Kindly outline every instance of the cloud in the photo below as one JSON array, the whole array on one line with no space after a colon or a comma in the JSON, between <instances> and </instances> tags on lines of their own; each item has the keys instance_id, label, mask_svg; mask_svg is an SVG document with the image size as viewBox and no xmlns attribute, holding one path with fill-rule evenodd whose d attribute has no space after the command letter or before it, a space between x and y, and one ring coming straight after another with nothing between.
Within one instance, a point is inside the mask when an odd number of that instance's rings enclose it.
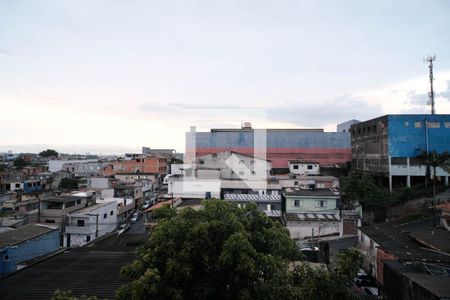
<instances>
[{"instance_id":1,"label":"cloud","mask_svg":"<svg viewBox=\"0 0 450 300\"><path fill-rule=\"evenodd\" d=\"M437 94L437 96L444 97L442 98L447 98L448 101L450 101L450 80L448 81L447 82L447 88L443 91Z\"/></svg>"},{"instance_id":2,"label":"cloud","mask_svg":"<svg viewBox=\"0 0 450 300\"><path fill-rule=\"evenodd\" d=\"M429 99L428 94L421 93L417 94L416 91L415 91L412 90L407 93L407 100L408 104L414 105L417 106L422 106L427 105L427 103Z\"/></svg>"},{"instance_id":3,"label":"cloud","mask_svg":"<svg viewBox=\"0 0 450 300\"><path fill-rule=\"evenodd\" d=\"M317 127L321 127L327 124L338 124L354 118L361 120L366 120L381 115L383 111L380 104L369 104L364 98L346 95L344 96L338 97L324 103L311 102L307 105L300 106L284 105L280 105L269 109L268 116L275 121L284 122L289 122L300 126Z\"/></svg>"}]
</instances>

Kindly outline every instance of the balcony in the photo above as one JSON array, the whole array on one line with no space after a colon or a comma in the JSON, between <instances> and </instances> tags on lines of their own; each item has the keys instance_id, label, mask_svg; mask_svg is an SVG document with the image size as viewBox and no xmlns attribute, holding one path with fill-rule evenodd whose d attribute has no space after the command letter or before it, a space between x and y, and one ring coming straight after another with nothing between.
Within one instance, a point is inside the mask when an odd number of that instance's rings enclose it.
<instances>
[{"instance_id":1,"label":"balcony","mask_svg":"<svg viewBox=\"0 0 450 300\"><path fill-rule=\"evenodd\" d=\"M249 194L225 194L224 196L224 200L234 201L253 202L281 202L281 195L269 195Z\"/></svg>"}]
</instances>

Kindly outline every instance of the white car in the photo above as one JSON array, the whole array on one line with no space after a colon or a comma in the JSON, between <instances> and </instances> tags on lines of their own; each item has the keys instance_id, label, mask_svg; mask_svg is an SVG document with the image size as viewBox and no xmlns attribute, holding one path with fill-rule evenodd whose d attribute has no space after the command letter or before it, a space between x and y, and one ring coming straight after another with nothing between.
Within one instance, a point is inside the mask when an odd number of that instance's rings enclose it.
<instances>
[{"instance_id":1,"label":"white car","mask_svg":"<svg viewBox=\"0 0 450 300\"><path fill-rule=\"evenodd\" d=\"M147 202L143 204L145 205L142 206L142 209L146 209L150 207L150 203Z\"/></svg>"},{"instance_id":2,"label":"white car","mask_svg":"<svg viewBox=\"0 0 450 300\"><path fill-rule=\"evenodd\" d=\"M130 228L130 224L128 223L124 223L126 224L121 224L118 229L118 235L119 235L129 230Z\"/></svg>"}]
</instances>

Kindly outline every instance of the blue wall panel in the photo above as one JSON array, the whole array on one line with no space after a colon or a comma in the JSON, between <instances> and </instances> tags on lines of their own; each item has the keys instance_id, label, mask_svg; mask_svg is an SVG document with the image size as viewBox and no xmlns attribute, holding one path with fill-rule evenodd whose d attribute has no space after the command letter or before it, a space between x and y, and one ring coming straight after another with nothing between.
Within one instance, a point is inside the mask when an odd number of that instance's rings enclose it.
<instances>
[{"instance_id":1,"label":"blue wall panel","mask_svg":"<svg viewBox=\"0 0 450 300\"><path fill-rule=\"evenodd\" d=\"M0 249L0 274L2 275L10 273L16 270L17 266L16 265L36 257L42 256L55 251L59 249L59 230L55 230L31 240L26 241L14 246ZM5 255L9 255L9 260L4 259Z\"/></svg>"},{"instance_id":2,"label":"blue wall panel","mask_svg":"<svg viewBox=\"0 0 450 300\"><path fill-rule=\"evenodd\" d=\"M450 115L388 115L388 129L389 155L393 157L416 157L421 151L425 151L427 147L427 140L426 135L428 130L428 142L429 152L434 150L440 153L446 151L450 151ZM425 119L429 122L439 123L439 128L427 128L425 125ZM416 123L420 123L422 127L416 127Z\"/></svg>"},{"instance_id":3,"label":"blue wall panel","mask_svg":"<svg viewBox=\"0 0 450 300\"><path fill-rule=\"evenodd\" d=\"M289 130L281 131L267 131L267 135L266 140L268 148L350 148L350 132L301 132ZM200 132L196 133L196 146L200 148L207 147L236 147L249 148L253 147L254 141L254 135L253 131L240 131L236 132Z\"/></svg>"}]
</instances>

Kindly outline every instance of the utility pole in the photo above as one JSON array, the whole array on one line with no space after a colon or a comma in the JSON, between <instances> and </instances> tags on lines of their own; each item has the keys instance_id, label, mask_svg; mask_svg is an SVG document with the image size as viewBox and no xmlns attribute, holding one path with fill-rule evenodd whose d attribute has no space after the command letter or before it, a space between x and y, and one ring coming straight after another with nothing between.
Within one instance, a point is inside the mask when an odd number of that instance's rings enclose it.
<instances>
[{"instance_id":1,"label":"utility pole","mask_svg":"<svg viewBox=\"0 0 450 300\"><path fill-rule=\"evenodd\" d=\"M434 55L432 56L426 56L428 57L424 58L424 62L428 63L429 72L430 88L429 97L429 101L427 104L427 105L431 105L431 114L434 115L435 113L434 91L433 83L434 79L433 74L433 62L436 58L436 56Z\"/></svg>"}]
</instances>

